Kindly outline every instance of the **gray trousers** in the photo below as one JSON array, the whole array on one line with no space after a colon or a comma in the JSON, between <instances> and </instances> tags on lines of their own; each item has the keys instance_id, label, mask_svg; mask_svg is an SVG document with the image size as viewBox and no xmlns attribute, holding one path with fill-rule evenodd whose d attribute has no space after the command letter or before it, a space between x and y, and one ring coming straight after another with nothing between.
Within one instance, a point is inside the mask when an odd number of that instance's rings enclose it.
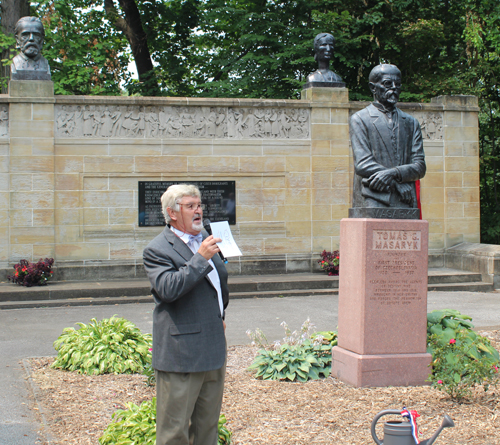
<instances>
[{"instance_id":1,"label":"gray trousers","mask_svg":"<svg viewBox=\"0 0 500 445\"><path fill-rule=\"evenodd\" d=\"M190 373L173 373L156 370L156 390L157 394L156 421L156 445L217 445L218 439L218 423L222 402L226 364L221 368L213 371Z\"/></svg>"}]
</instances>

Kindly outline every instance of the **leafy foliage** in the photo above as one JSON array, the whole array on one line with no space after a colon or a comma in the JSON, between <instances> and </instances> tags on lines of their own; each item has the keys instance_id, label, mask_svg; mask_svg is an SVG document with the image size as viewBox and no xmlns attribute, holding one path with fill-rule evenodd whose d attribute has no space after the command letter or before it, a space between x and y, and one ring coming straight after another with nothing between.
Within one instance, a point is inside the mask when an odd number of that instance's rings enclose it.
<instances>
[{"instance_id":1,"label":"leafy foliage","mask_svg":"<svg viewBox=\"0 0 500 445\"><path fill-rule=\"evenodd\" d=\"M45 30L45 39L43 55L49 61L55 94L94 95L121 95L120 82L128 79L127 68L129 60L129 53L126 39L114 29L106 18L106 14L103 8L96 7L102 2L94 0L40 0L33 5L36 13L43 22Z\"/></svg>"},{"instance_id":2,"label":"leafy foliage","mask_svg":"<svg viewBox=\"0 0 500 445\"><path fill-rule=\"evenodd\" d=\"M323 340L323 344L329 344L331 348L337 345L338 341L338 336L336 331L319 331L312 334L313 339L319 336L321 336Z\"/></svg>"},{"instance_id":3,"label":"leafy foliage","mask_svg":"<svg viewBox=\"0 0 500 445\"><path fill-rule=\"evenodd\" d=\"M149 444L154 445L156 442L156 397L149 401L145 401L139 406L131 402L125 403L128 409L115 411L112 416L112 421L108 426L99 439L100 445L110 445Z\"/></svg>"},{"instance_id":4,"label":"leafy foliage","mask_svg":"<svg viewBox=\"0 0 500 445\"><path fill-rule=\"evenodd\" d=\"M446 392L454 399L460 399L469 397L474 386L483 386L486 391L490 385L498 383L499 376L498 367L500 357L498 351L492 346L487 338L477 335L472 328L471 317L462 314L455 310L446 309L432 312L428 314L428 350L432 355L432 374L429 379L433 387Z\"/></svg>"},{"instance_id":5,"label":"leafy foliage","mask_svg":"<svg viewBox=\"0 0 500 445\"><path fill-rule=\"evenodd\" d=\"M218 427L218 445L229 445L231 444L231 440L232 432L228 430L228 429L225 425L227 421L225 415L221 414L219 418Z\"/></svg>"},{"instance_id":6,"label":"leafy foliage","mask_svg":"<svg viewBox=\"0 0 500 445\"><path fill-rule=\"evenodd\" d=\"M429 379L433 387L445 392L452 398L459 400L471 396L473 387L482 385L486 392L491 385L497 385L499 381L498 360L494 361L487 355L479 354L478 351L489 353L485 339L477 335L474 339L467 330L459 330L454 339L443 345L438 336L434 334L430 337L429 341L433 348L434 353L432 363L433 372Z\"/></svg>"},{"instance_id":7,"label":"leafy foliage","mask_svg":"<svg viewBox=\"0 0 500 445\"><path fill-rule=\"evenodd\" d=\"M156 384L155 371L153 367L151 362L149 362L144 366L143 375L147 377L146 384L148 386L155 386Z\"/></svg>"},{"instance_id":8,"label":"leafy foliage","mask_svg":"<svg viewBox=\"0 0 500 445\"><path fill-rule=\"evenodd\" d=\"M318 260L321 269L328 273L329 276L334 276L339 275L340 252L337 250L333 252L329 252L325 250L321 254L321 260Z\"/></svg>"},{"instance_id":9,"label":"leafy foliage","mask_svg":"<svg viewBox=\"0 0 500 445\"><path fill-rule=\"evenodd\" d=\"M62 334L54 343L54 347L59 353L51 367L58 368L90 375L97 375L107 373L120 374L141 373L145 366L151 363L151 355L149 350L152 344L152 334L144 334L131 322L125 319L114 316L110 318L97 321L94 317L89 324L77 323L81 329L65 328Z\"/></svg>"},{"instance_id":10,"label":"leafy foliage","mask_svg":"<svg viewBox=\"0 0 500 445\"><path fill-rule=\"evenodd\" d=\"M327 378L331 370L331 343L321 335L311 335L310 331L314 329L308 318L302 325L300 332L295 331L292 333L285 322L281 323L286 333L283 344L275 342L273 347L266 344L267 348L259 350L257 355L249 369L258 369L254 377L266 380L284 380L304 382L311 379L318 379L322 376ZM257 329L256 333L248 332L253 344L264 344L265 337L261 331Z\"/></svg>"},{"instance_id":11,"label":"leafy foliage","mask_svg":"<svg viewBox=\"0 0 500 445\"><path fill-rule=\"evenodd\" d=\"M134 444L139 445L156 444L156 397L151 400L142 402L140 406L130 402L125 404L128 409L124 410L117 410L112 416L112 421L108 426L99 439L100 445L127 445ZM225 427L226 419L222 414L219 419L218 428L219 437L218 441L218 445L230 445L231 441L230 438L232 433Z\"/></svg>"},{"instance_id":12,"label":"leafy foliage","mask_svg":"<svg viewBox=\"0 0 500 445\"><path fill-rule=\"evenodd\" d=\"M45 258L45 260L40 259L36 264L23 259L13 267L15 271L14 275L8 276L8 280L20 285L28 287L46 285L53 275L52 267L54 263L54 258Z\"/></svg>"}]
</instances>

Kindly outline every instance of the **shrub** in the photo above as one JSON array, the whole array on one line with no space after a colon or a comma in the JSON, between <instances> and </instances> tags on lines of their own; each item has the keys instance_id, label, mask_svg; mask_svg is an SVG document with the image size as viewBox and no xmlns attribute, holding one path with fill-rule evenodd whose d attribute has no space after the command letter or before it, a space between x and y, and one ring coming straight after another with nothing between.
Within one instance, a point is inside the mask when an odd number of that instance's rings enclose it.
<instances>
[{"instance_id":1,"label":"shrub","mask_svg":"<svg viewBox=\"0 0 500 445\"><path fill-rule=\"evenodd\" d=\"M268 342L261 330L256 330L255 333L248 331L247 333L252 340L252 344L264 346L258 353L249 369L258 369L254 377L266 380L284 380L304 382L311 379L318 379L322 376L328 377L331 370L331 344L320 335L311 335L309 331L313 330L313 326L308 319L302 326L300 332L295 331L292 333L285 322L281 323L286 333L283 343L275 342L273 346L263 344Z\"/></svg>"},{"instance_id":2,"label":"shrub","mask_svg":"<svg viewBox=\"0 0 500 445\"><path fill-rule=\"evenodd\" d=\"M64 369L90 375L97 375L106 373L123 374L143 372L145 366L151 362L151 356L150 351L152 343L152 334L144 334L131 322L125 319L114 316L100 321L93 318L88 325L79 322L80 329L65 328L62 335L54 342L54 347L59 353L51 367Z\"/></svg>"},{"instance_id":3,"label":"shrub","mask_svg":"<svg viewBox=\"0 0 500 445\"><path fill-rule=\"evenodd\" d=\"M333 252L329 252L325 250L321 254L321 259L317 261L320 265L321 270L323 270L328 273L329 276L334 276L339 275L339 270L340 254L339 249Z\"/></svg>"},{"instance_id":4,"label":"shrub","mask_svg":"<svg viewBox=\"0 0 500 445\"><path fill-rule=\"evenodd\" d=\"M14 283L28 287L46 285L49 279L51 279L53 274L52 267L54 263L54 258L45 258L45 260L40 259L36 264L23 259L13 267L15 271L14 275L8 276L8 280Z\"/></svg>"},{"instance_id":5,"label":"shrub","mask_svg":"<svg viewBox=\"0 0 500 445\"><path fill-rule=\"evenodd\" d=\"M428 378L433 387L446 392L451 398L459 400L471 396L473 387L482 385L485 391L492 385L497 385L499 377L498 371L499 353L491 345L488 339L477 334L472 329L471 317L462 314L454 310L447 309L439 311L434 311L428 314L428 350L432 355L432 375Z\"/></svg>"},{"instance_id":6,"label":"shrub","mask_svg":"<svg viewBox=\"0 0 500 445\"><path fill-rule=\"evenodd\" d=\"M492 364L498 363L500 357L498 351L495 350L487 338L478 335L473 331L472 317L462 314L458 311L450 309L436 310L427 314L427 329L428 339L427 351L433 355L435 354L436 343L442 346L448 345L452 339L456 339L458 333L462 331L468 338L470 342L475 341L477 345L472 348L468 354L468 356L474 359L478 359L484 357L491 361ZM436 336L435 341L430 341L432 334Z\"/></svg>"},{"instance_id":7,"label":"shrub","mask_svg":"<svg viewBox=\"0 0 500 445\"><path fill-rule=\"evenodd\" d=\"M137 444L135 445L149 444L154 445L156 442L156 397L149 401L144 401L138 406L130 402L126 404L128 410L117 410L112 416L112 421L108 426L99 439L100 445L124 445ZM225 425L226 419L224 415L219 416L218 431L219 436L218 445L230 445L231 441L230 439L232 434Z\"/></svg>"}]
</instances>

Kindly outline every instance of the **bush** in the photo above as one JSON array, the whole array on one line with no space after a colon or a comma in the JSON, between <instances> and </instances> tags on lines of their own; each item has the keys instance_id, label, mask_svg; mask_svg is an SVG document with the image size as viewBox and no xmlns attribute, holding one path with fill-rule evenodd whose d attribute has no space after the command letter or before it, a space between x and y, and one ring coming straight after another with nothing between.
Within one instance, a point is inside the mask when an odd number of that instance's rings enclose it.
<instances>
[{"instance_id":1,"label":"bush","mask_svg":"<svg viewBox=\"0 0 500 445\"><path fill-rule=\"evenodd\" d=\"M439 311L434 311L428 314L428 350L432 355L432 375L428 378L433 387L446 392L452 398L458 400L471 396L473 387L482 385L485 391L492 385L497 385L499 376L498 372L499 354L491 345L488 339L477 334L472 329L471 317L461 314L457 311L448 309Z\"/></svg>"},{"instance_id":2,"label":"bush","mask_svg":"<svg viewBox=\"0 0 500 445\"><path fill-rule=\"evenodd\" d=\"M320 265L321 270L323 270L328 273L329 276L334 276L339 275L339 270L340 254L339 249L333 252L329 252L325 250L321 254L321 259L317 261Z\"/></svg>"},{"instance_id":3,"label":"bush","mask_svg":"<svg viewBox=\"0 0 500 445\"><path fill-rule=\"evenodd\" d=\"M131 322L125 319L114 316L100 321L93 318L88 325L79 322L80 329L65 328L62 335L54 342L54 347L59 353L51 367L58 368L90 375L97 375L106 373L123 374L143 372L145 366L151 363L151 356L152 338L151 334L144 334Z\"/></svg>"},{"instance_id":4,"label":"bush","mask_svg":"<svg viewBox=\"0 0 500 445\"><path fill-rule=\"evenodd\" d=\"M49 279L51 279L53 274L52 267L54 263L54 258L45 258L45 260L40 259L36 264L23 259L13 267L15 271L14 275L8 276L8 280L17 284L28 287L46 285Z\"/></svg>"},{"instance_id":5,"label":"bush","mask_svg":"<svg viewBox=\"0 0 500 445\"><path fill-rule=\"evenodd\" d=\"M312 334L308 332L314 329L308 318L302 326L300 332L295 331L292 333L285 322L281 323L286 333L283 344L275 342L273 347L269 345L262 331L258 329L254 332L248 331L247 333L252 340L252 344L265 347L257 352L258 353L249 369L258 369L254 377L266 380L284 380L305 382L311 379L318 379L322 377L328 377L331 371L331 343L321 335ZM336 341L336 334L332 333L332 341Z\"/></svg>"},{"instance_id":6,"label":"bush","mask_svg":"<svg viewBox=\"0 0 500 445\"><path fill-rule=\"evenodd\" d=\"M128 410L117 410L112 416L112 421L108 426L99 439L100 445L124 445L137 444L135 445L149 444L154 445L156 442L156 397L151 400L143 402L138 406L130 402L126 404ZM218 445L230 445L232 433L225 427L226 419L222 414L219 418L218 431L219 436Z\"/></svg>"}]
</instances>

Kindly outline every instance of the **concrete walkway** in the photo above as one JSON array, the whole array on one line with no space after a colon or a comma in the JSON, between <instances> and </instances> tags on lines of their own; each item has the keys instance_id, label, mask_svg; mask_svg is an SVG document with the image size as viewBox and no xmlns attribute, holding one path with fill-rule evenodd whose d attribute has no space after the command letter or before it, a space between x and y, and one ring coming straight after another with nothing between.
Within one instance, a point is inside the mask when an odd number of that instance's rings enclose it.
<instances>
[{"instance_id":1,"label":"concrete walkway","mask_svg":"<svg viewBox=\"0 0 500 445\"><path fill-rule=\"evenodd\" d=\"M24 445L41 444L43 435L40 431L41 427L29 407L28 388L21 360L28 357L56 355L52 345L65 327L74 327L76 322L88 323L91 318L102 319L116 314L132 321L144 332L152 332L152 314L154 303L112 305L0 310L0 445ZM308 316L319 330L336 330L338 296L311 296L309 297L296 297L232 300L227 312L227 339L229 345L247 344L249 340L245 332L249 329L261 328L270 342L282 338L284 333L280 323L285 320L292 330L298 329ZM500 292L485 293L467 292L428 292L428 310L451 308L473 317L473 322L477 328L500 328Z\"/></svg>"}]
</instances>

